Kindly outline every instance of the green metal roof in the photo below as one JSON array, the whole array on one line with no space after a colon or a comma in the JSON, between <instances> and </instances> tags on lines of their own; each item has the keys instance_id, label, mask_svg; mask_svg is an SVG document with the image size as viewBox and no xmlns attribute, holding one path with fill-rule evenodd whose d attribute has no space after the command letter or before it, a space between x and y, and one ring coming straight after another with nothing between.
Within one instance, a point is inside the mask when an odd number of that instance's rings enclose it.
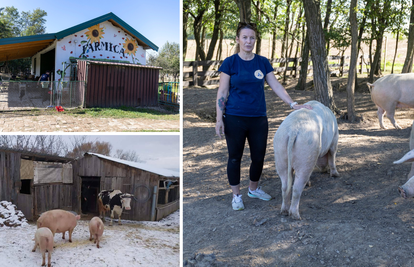
<instances>
[{"instance_id":1,"label":"green metal roof","mask_svg":"<svg viewBox=\"0 0 414 267\"><path fill-rule=\"evenodd\" d=\"M158 52L158 47L125 22L117 16L111 12L99 17L77 25L59 32L55 34L57 39L61 39L69 35L73 34L77 32L98 24L102 22L110 20L110 21L114 22L124 29L136 38L145 44L150 48Z\"/></svg>"},{"instance_id":2,"label":"green metal roof","mask_svg":"<svg viewBox=\"0 0 414 267\"><path fill-rule=\"evenodd\" d=\"M158 47L144 36L111 12L107 14L61 31L56 33L39 35L28 36L20 37L6 38L0 39L0 46L5 45L36 42L49 40L60 39L77 32L98 24L105 21L109 21L118 26L122 28L129 33L138 40L140 45L144 46L144 48L150 48L158 52ZM5 53L5 51L0 51L1 52Z\"/></svg>"},{"instance_id":3,"label":"green metal roof","mask_svg":"<svg viewBox=\"0 0 414 267\"><path fill-rule=\"evenodd\" d=\"M28 36L18 37L6 38L0 39L0 45L4 45L11 44L20 43L37 41L41 41L53 39L56 39L55 34L44 34L42 35L38 35Z\"/></svg>"}]
</instances>

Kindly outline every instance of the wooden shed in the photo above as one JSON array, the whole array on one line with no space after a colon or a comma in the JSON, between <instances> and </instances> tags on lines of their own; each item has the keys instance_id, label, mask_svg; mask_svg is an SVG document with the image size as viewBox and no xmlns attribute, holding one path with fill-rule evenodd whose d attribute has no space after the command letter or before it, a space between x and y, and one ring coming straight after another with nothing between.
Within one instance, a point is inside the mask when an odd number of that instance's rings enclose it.
<instances>
[{"instance_id":1,"label":"wooden shed","mask_svg":"<svg viewBox=\"0 0 414 267\"><path fill-rule=\"evenodd\" d=\"M131 203L131 210L123 212L122 219L144 221L150 221L159 220L175 211L179 209L179 173L171 170L159 168L155 168L144 163L140 163L122 160L94 153L85 153L84 157L78 160L76 164L77 173L74 177L74 184L78 200L75 209L80 212L81 208L80 200L82 193L82 185L88 185L96 194L102 190L107 190L118 189L125 193L130 193L134 195L134 199ZM90 209L92 213L97 213L96 205L91 205Z\"/></svg>"},{"instance_id":2,"label":"wooden shed","mask_svg":"<svg viewBox=\"0 0 414 267\"><path fill-rule=\"evenodd\" d=\"M118 63L89 60L81 60L74 60L78 63L76 69L77 73L76 79L82 81L86 81L85 103L85 107L115 107L126 106L130 107L147 106L154 106L158 105L158 84L160 67L149 66L126 63Z\"/></svg>"},{"instance_id":3,"label":"wooden shed","mask_svg":"<svg viewBox=\"0 0 414 267\"><path fill-rule=\"evenodd\" d=\"M39 215L43 212L52 209L62 209L71 211L78 201L75 197L73 173L75 171L72 166L73 159L56 156L11 149L5 148L0 148L0 200L4 200L9 201L16 205L18 209L22 211L28 220L36 220Z\"/></svg>"}]
</instances>

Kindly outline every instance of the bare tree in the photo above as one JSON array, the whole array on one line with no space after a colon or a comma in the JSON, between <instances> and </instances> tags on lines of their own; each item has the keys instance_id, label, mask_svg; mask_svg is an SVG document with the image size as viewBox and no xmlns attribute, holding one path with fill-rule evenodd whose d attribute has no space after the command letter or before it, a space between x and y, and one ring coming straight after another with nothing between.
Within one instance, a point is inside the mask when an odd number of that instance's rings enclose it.
<instances>
[{"instance_id":1,"label":"bare tree","mask_svg":"<svg viewBox=\"0 0 414 267\"><path fill-rule=\"evenodd\" d=\"M115 155L114 153L114 157L124 160L136 162L143 163L146 161L140 159L140 156L135 152L137 151L124 151L120 149L117 149Z\"/></svg>"},{"instance_id":2,"label":"bare tree","mask_svg":"<svg viewBox=\"0 0 414 267\"><path fill-rule=\"evenodd\" d=\"M68 150L67 157L76 158L81 158L87 152L96 153L108 156L110 156L111 150L112 150L112 146L109 142L99 141L98 140L92 141L88 141L88 140L87 136L73 136L71 143L72 147Z\"/></svg>"}]
</instances>

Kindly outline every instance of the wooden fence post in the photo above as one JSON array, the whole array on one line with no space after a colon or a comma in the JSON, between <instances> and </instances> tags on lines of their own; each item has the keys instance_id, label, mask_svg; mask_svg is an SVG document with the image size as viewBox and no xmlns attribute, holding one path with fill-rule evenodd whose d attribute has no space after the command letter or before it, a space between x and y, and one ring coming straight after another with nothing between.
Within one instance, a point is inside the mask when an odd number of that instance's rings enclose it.
<instances>
[{"instance_id":1,"label":"wooden fence post","mask_svg":"<svg viewBox=\"0 0 414 267\"><path fill-rule=\"evenodd\" d=\"M194 86L198 86L198 78L197 74L198 68L198 61L194 61L193 64L193 80Z\"/></svg>"}]
</instances>

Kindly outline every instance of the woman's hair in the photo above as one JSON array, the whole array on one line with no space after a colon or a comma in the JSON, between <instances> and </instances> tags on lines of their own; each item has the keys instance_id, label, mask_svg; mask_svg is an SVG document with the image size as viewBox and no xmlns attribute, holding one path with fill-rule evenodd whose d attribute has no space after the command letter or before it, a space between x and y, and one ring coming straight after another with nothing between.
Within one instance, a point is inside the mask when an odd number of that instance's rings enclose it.
<instances>
[{"instance_id":1,"label":"woman's hair","mask_svg":"<svg viewBox=\"0 0 414 267\"><path fill-rule=\"evenodd\" d=\"M236 36L239 37L241 29L250 29L254 31L257 36L257 27L255 23L253 23L239 22L236 33ZM239 53L240 51L240 47L238 43L237 42L235 49L235 54Z\"/></svg>"}]
</instances>

